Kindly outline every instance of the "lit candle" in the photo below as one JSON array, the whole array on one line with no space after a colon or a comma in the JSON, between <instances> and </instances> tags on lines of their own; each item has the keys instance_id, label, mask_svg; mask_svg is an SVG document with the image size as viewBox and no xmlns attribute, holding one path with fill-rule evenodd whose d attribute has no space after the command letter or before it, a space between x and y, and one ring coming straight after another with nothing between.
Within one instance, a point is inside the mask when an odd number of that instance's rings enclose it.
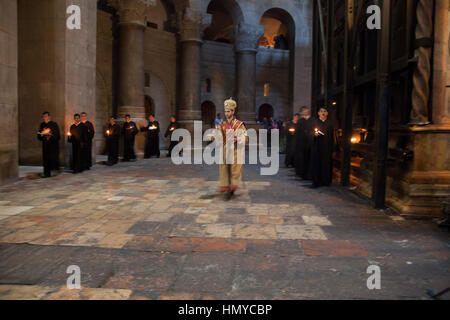
<instances>
[{"instance_id":1,"label":"lit candle","mask_svg":"<svg viewBox=\"0 0 450 320\"><path fill-rule=\"evenodd\" d=\"M293 132L292 133L296 131L295 128L291 128L290 127L289 132Z\"/></svg>"},{"instance_id":2,"label":"lit candle","mask_svg":"<svg viewBox=\"0 0 450 320\"><path fill-rule=\"evenodd\" d=\"M356 139L355 137L351 139L351 142L355 144L356 142L357 144L357 137Z\"/></svg>"},{"instance_id":3,"label":"lit candle","mask_svg":"<svg viewBox=\"0 0 450 320\"><path fill-rule=\"evenodd\" d=\"M68 136L70 137L71 136L71 132L68 132L67 135Z\"/></svg>"},{"instance_id":4,"label":"lit candle","mask_svg":"<svg viewBox=\"0 0 450 320\"><path fill-rule=\"evenodd\" d=\"M106 133L108 135L110 135L110 130L107 130Z\"/></svg>"}]
</instances>

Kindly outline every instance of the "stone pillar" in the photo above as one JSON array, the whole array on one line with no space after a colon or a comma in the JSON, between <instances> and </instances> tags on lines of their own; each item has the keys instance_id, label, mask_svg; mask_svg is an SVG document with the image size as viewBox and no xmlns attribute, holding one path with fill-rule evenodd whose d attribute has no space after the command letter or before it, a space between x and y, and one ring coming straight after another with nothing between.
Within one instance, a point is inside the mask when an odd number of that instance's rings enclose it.
<instances>
[{"instance_id":1,"label":"stone pillar","mask_svg":"<svg viewBox=\"0 0 450 320\"><path fill-rule=\"evenodd\" d=\"M124 119L126 114L130 114L134 119L145 119L144 90L144 34L145 30L143 25L128 23L120 23L119 28L119 33L118 56L119 60L118 67L118 119Z\"/></svg>"},{"instance_id":2,"label":"stone pillar","mask_svg":"<svg viewBox=\"0 0 450 320\"><path fill-rule=\"evenodd\" d=\"M0 3L0 46L2 49L0 52L0 88L0 106L3 115L0 121L0 185L18 178L18 149L19 141L18 114L18 61L17 48L18 44L17 29L17 0L2 0Z\"/></svg>"},{"instance_id":3,"label":"stone pillar","mask_svg":"<svg viewBox=\"0 0 450 320\"><path fill-rule=\"evenodd\" d=\"M418 124L411 127L411 143L414 153L414 158L411 164L411 171L407 177L407 196L403 196L401 200L394 205L403 215L425 217L442 217L443 213L442 203L450 196L450 164L449 160L450 140L450 122L448 101L445 100L446 93L449 51L448 44L449 31L448 27L449 4L448 0L437 0L433 20L432 1L419 1L417 14L418 18L417 27L421 32L416 31L416 38L431 36L430 31L434 25L434 52L431 56L432 49L427 39L420 41L422 46L415 51L419 63L414 76L413 110L411 117L413 124ZM432 96L431 123L425 126L429 119L427 112L428 100ZM427 81L433 76L432 87ZM429 58L433 57L432 70ZM416 106L418 112L413 111Z\"/></svg>"},{"instance_id":4,"label":"stone pillar","mask_svg":"<svg viewBox=\"0 0 450 320\"><path fill-rule=\"evenodd\" d=\"M436 0L435 15L435 29L434 43L433 76L432 113L433 124L437 125L450 124L450 108L446 102L447 73L449 54L449 13L450 5L448 0Z\"/></svg>"},{"instance_id":5,"label":"stone pillar","mask_svg":"<svg viewBox=\"0 0 450 320\"><path fill-rule=\"evenodd\" d=\"M201 13L190 8L184 8L183 12L179 17L181 69L180 90L180 105L178 112L179 122L188 130L193 131L193 122L202 118L201 111L200 91L201 83L201 48L203 43L201 36L204 25L208 25L210 20L207 16L202 16Z\"/></svg>"},{"instance_id":6,"label":"stone pillar","mask_svg":"<svg viewBox=\"0 0 450 320\"><path fill-rule=\"evenodd\" d=\"M155 5L155 0L110 0L111 4L117 9L117 14L119 17L118 32L119 36L118 43L118 64L117 97L118 109L117 111L118 123L121 124L125 121L125 115L129 114L139 127L145 126L147 121L146 116L144 90L144 82L145 74L144 70L145 60L145 41L146 13L149 8ZM136 138L136 154L143 154L145 146L145 134L139 133Z\"/></svg>"},{"instance_id":7,"label":"stone pillar","mask_svg":"<svg viewBox=\"0 0 450 320\"><path fill-rule=\"evenodd\" d=\"M235 31L236 70L236 75L237 111L239 119L249 124L255 124L256 116L256 57L258 45L258 41L264 33L264 26L255 26L241 23L236 26Z\"/></svg>"},{"instance_id":8,"label":"stone pillar","mask_svg":"<svg viewBox=\"0 0 450 320\"><path fill-rule=\"evenodd\" d=\"M201 120L200 84L201 80L200 60L202 41L195 39L190 39L181 41L181 69L180 98L179 121L189 128L190 128L194 120Z\"/></svg>"},{"instance_id":9,"label":"stone pillar","mask_svg":"<svg viewBox=\"0 0 450 320\"><path fill-rule=\"evenodd\" d=\"M415 33L416 44L415 57L417 60L417 66L413 76L412 105L410 120L410 125L426 125L430 124L430 118L428 110L428 105L430 97L430 87L431 65L432 51L433 17L433 0L419 0L417 6L416 14L417 18L417 23Z\"/></svg>"},{"instance_id":10,"label":"stone pillar","mask_svg":"<svg viewBox=\"0 0 450 320\"><path fill-rule=\"evenodd\" d=\"M119 18L119 32L118 57L119 61L118 66L118 91L117 95L118 99L118 116L119 120L123 120L126 114L130 114L132 118L138 121L145 121L144 84L144 52L145 38L146 18L145 13L149 6L149 2L144 0L115 0L110 3L116 7Z\"/></svg>"}]
</instances>

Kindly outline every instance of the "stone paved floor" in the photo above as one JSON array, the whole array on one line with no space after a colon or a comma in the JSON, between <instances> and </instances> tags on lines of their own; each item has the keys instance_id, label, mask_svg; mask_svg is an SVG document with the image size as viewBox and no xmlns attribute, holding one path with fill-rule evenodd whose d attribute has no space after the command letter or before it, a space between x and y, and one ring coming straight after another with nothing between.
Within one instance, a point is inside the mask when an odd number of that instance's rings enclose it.
<instances>
[{"instance_id":1,"label":"stone paved floor","mask_svg":"<svg viewBox=\"0 0 450 320\"><path fill-rule=\"evenodd\" d=\"M450 285L450 236L430 222L405 220L370 208L364 200L338 187L314 190L295 178L291 169L281 169L277 177L260 176L258 166L246 166L245 171L245 187L232 202L226 202L216 191L217 167L197 166L173 166L169 159L153 159L118 165L113 168L98 166L80 175L64 174L51 179L26 179L0 188L0 299L427 299L426 290L440 291ZM72 264L81 268L81 290L66 290L67 268ZM378 265L381 269L381 290L367 290L368 265Z\"/></svg>"}]
</instances>

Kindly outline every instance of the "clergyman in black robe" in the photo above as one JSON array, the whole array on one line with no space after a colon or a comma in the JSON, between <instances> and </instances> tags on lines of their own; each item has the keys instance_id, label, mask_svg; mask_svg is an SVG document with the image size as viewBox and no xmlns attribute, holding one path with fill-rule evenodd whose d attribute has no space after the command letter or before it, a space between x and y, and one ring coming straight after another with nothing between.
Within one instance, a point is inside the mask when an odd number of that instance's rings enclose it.
<instances>
[{"instance_id":1,"label":"clergyman in black robe","mask_svg":"<svg viewBox=\"0 0 450 320\"><path fill-rule=\"evenodd\" d=\"M87 113L83 112L81 115L81 120L82 122L86 127L88 131L88 140L85 146L84 152L86 168L89 171L92 166L92 153L93 141L95 134L95 130L93 124L89 121L87 119Z\"/></svg>"},{"instance_id":2,"label":"clergyman in black robe","mask_svg":"<svg viewBox=\"0 0 450 320\"><path fill-rule=\"evenodd\" d=\"M138 132L137 126L135 122L131 121L131 117L130 115L126 115L125 119L125 123L123 125L122 129L122 133L124 137L124 154L123 161L137 160L136 159L136 157L134 149L135 145L135 137Z\"/></svg>"},{"instance_id":3,"label":"clergyman in black robe","mask_svg":"<svg viewBox=\"0 0 450 320\"><path fill-rule=\"evenodd\" d=\"M332 184L332 157L334 141L334 129L329 119L328 121L328 113L327 109L323 107L318 111L319 119L314 120L314 137L311 152L313 187L328 186Z\"/></svg>"},{"instance_id":4,"label":"clergyman in black robe","mask_svg":"<svg viewBox=\"0 0 450 320\"><path fill-rule=\"evenodd\" d=\"M296 134L295 168L297 176L305 180L311 180L311 167L310 163L311 153L311 147L313 139L314 134L313 129L313 119L310 118L310 109L306 106L301 108L300 112L301 118L297 123Z\"/></svg>"},{"instance_id":5,"label":"clergyman in black robe","mask_svg":"<svg viewBox=\"0 0 450 320\"><path fill-rule=\"evenodd\" d=\"M178 129L180 128L180 126L178 122L176 120L175 116L171 116L171 121L165 133L165 138L169 138L170 140L170 145L168 151L168 157L171 157L171 154L173 149L178 143L177 141L173 141L171 140L173 132Z\"/></svg>"},{"instance_id":6,"label":"clergyman in black robe","mask_svg":"<svg viewBox=\"0 0 450 320\"><path fill-rule=\"evenodd\" d=\"M297 124L299 120L300 116L299 114L295 114L294 118L290 121L287 122L285 127L286 145L286 151L285 166L287 167L291 166L294 167L295 165L296 136Z\"/></svg>"},{"instance_id":7,"label":"clergyman in black robe","mask_svg":"<svg viewBox=\"0 0 450 320\"><path fill-rule=\"evenodd\" d=\"M83 172L87 166L85 152L88 141L88 131L86 126L81 122L81 118L79 114L74 114L74 124L70 128L68 140L72 145L72 169L74 174Z\"/></svg>"},{"instance_id":8,"label":"clergyman in black robe","mask_svg":"<svg viewBox=\"0 0 450 320\"><path fill-rule=\"evenodd\" d=\"M160 157L159 140L160 127L159 122L155 120L154 115L150 115L152 116L149 116L149 120L147 126L141 129L143 132L147 132L145 149L144 158L147 159L152 158L150 157L155 156L158 158Z\"/></svg>"},{"instance_id":9,"label":"clergyman in black robe","mask_svg":"<svg viewBox=\"0 0 450 320\"><path fill-rule=\"evenodd\" d=\"M106 133L106 141L108 156L108 160L106 164L109 166L112 166L118 163L119 157L119 142L121 134L121 129L120 125L115 122L116 121L115 117L111 117L109 123Z\"/></svg>"},{"instance_id":10,"label":"clergyman in black robe","mask_svg":"<svg viewBox=\"0 0 450 320\"><path fill-rule=\"evenodd\" d=\"M60 131L58 126L56 122L51 121L50 113L44 111L43 116L43 121L40 125L37 137L42 143L42 154L44 171L43 176L47 178L47 177L51 177L51 170L59 170L59 149Z\"/></svg>"}]
</instances>

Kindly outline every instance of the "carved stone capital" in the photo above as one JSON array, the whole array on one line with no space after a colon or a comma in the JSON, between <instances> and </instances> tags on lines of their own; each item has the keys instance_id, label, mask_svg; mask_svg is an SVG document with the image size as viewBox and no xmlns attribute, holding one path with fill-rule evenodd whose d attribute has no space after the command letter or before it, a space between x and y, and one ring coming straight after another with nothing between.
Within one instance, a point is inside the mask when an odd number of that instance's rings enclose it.
<instances>
[{"instance_id":1,"label":"carved stone capital","mask_svg":"<svg viewBox=\"0 0 450 320\"><path fill-rule=\"evenodd\" d=\"M110 5L114 7L117 11L117 15L119 16L119 24L134 24L138 25L145 26L147 21L147 13L149 8L156 5L156 0L109 0Z\"/></svg>"},{"instance_id":2,"label":"carved stone capital","mask_svg":"<svg viewBox=\"0 0 450 320\"><path fill-rule=\"evenodd\" d=\"M256 51L258 47L258 43L259 39L263 36L265 31L264 26L258 25L252 25L245 23L241 22L234 27L236 28L232 31L235 39L235 47L237 52L244 51Z\"/></svg>"},{"instance_id":3,"label":"carved stone capital","mask_svg":"<svg viewBox=\"0 0 450 320\"><path fill-rule=\"evenodd\" d=\"M183 42L186 41L202 41L202 37L204 29L211 24L212 16L208 14L203 14L199 12L188 7L184 9L181 13L179 13L178 19L180 40Z\"/></svg>"}]
</instances>

